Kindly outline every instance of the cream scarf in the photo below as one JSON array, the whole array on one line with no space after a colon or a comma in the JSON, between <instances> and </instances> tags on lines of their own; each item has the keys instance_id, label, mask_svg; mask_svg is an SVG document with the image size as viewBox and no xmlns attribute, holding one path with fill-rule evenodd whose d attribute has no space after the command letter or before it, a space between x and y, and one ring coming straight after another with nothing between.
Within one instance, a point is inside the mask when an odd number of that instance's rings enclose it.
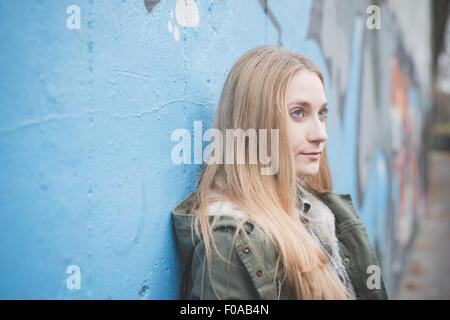
<instances>
[{"instance_id":1,"label":"cream scarf","mask_svg":"<svg viewBox=\"0 0 450 320\"><path fill-rule=\"evenodd\" d=\"M315 196L304 188L300 188L300 199L302 200L303 210L309 218L309 224L306 224L307 229L318 244L327 256L334 271L348 289L355 300L355 292L353 286L340 256L339 251L338 241L335 230L335 220L334 215L328 206Z\"/></svg>"}]
</instances>

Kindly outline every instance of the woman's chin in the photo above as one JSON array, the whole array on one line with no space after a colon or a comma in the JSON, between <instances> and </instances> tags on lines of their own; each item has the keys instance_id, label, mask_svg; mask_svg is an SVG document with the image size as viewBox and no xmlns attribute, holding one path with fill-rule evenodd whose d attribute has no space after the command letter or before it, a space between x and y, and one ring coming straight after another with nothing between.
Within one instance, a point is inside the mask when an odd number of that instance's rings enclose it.
<instances>
[{"instance_id":1,"label":"woman's chin","mask_svg":"<svg viewBox=\"0 0 450 320\"><path fill-rule=\"evenodd\" d=\"M297 173L303 176L315 176L319 171L319 166L317 165L306 165L299 166L297 165Z\"/></svg>"}]
</instances>

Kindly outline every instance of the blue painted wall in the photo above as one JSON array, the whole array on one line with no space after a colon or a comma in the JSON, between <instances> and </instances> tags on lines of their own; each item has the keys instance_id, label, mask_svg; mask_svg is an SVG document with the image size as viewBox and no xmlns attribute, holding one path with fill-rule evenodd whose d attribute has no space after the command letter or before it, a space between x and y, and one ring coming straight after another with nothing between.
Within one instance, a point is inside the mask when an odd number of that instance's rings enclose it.
<instances>
[{"instance_id":1,"label":"blue painted wall","mask_svg":"<svg viewBox=\"0 0 450 320\"><path fill-rule=\"evenodd\" d=\"M404 182L395 175L395 155L388 140L370 141L371 149L364 153L367 164L362 165L358 159L367 138L379 136L379 132L365 125L368 118L361 111L366 91L364 85L377 86L374 113L388 122L393 99L390 93L395 84L391 79L391 62L381 66L375 75L365 72L367 54L382 53L396 61L410 54L402 45L402 34L399 29L391 37L379 30L378 49L369 45L372 34L366 27L368 1L353 1L344 11L334 7L332 1L266 1L251 0L213 1L148 1L44 0L40 1L0 1L0 71L0 253L0 299L178 299L181 266L177 251L170 217L171 209L193 189L199 165L174 165L171 159L171 133L178 128L188 128L192 134L194 121L203 120L203 132L212 125L218 100L226 77L233 64L245 51L262 44L280 44L286 48L307 54L324 70L330 104L329 152L336 192L351 194L384 267L388 289L392 290L396 274L391 266L400 250L396 238L400 232L392 226L400 220L397 207ZM411 102L406 102L404 118L413 113L418 124L422 122L430 97L420 81L413 80L407 91ZM68 289L66 282L71 275L65 272L71 264L80 267L81 289ZM80 29L68 29L67 24L73 12L65 12L71 4L80 7ZM385 22L395 24L395 9L382 5ZM416 125L411 132L421 147L420 126ZM403 202L411 207L421 199L406 198ZM415 65L415 59L401 68L412 79L408 66ZM340 38L330 30L330 22L340 26L335 28ZM328 12L334 19L325 19L321 13Z\"/></svg>"}]
</instances>

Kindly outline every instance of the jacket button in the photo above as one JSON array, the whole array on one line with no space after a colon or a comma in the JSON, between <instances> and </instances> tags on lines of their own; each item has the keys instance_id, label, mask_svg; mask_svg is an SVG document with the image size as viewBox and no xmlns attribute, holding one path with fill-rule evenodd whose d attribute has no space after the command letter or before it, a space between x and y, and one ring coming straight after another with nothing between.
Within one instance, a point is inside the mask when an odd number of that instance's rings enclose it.
<instances>
[{"instance_id":1,"label":"jacket button","mask_svg":"<svg viewBox=\"0 0 450 320\"><path fill-rule=\"evenodd\" d=\"M245 245L243 249L244 253L246 253L246 254L250 253L251 250L250 249L248 245Z\"/></svg>"},{"instance_id":2,"label":"jacket button","mask_svg":"<svg viewBox=\"0 0 450 320\"><path fill-rule=\"evenodd\" d=\"M344 264L348 265L348 264L350 260L347 258L346 258L343 260Z\"/></svg>"},{"instance_id":3,"label":"jacket button","mask_svg":"<svg viewBox=\"0 0 450 320\"><path fill-rule=\"evenodd\" d=\"M256 271L256 275L259 277L263 276L262 275L262 270L260 269Z\"/></svg>"}]
</instances>

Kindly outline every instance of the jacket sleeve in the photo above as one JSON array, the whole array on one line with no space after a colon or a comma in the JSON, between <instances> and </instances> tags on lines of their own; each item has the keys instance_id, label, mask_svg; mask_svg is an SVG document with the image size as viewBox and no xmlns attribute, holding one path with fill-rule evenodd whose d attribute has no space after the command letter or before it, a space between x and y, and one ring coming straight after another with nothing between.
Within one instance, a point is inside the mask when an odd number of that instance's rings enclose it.
<instances>
[{"instance_id":1,"label":"jacket sleeve","mask_svg":"<svg viewBox=\"0 0 450 320\"><path fill-rule=\"evenodd\" d=\"M233 248L231 248L233 236L231 232L223 230L215 230L213 234L217 250L211 244L211 265L209 266L206 257L205 243L201 241L195 246L191 270L193 284L191 294L191 299L223 300L236 299L234 300L249 299L260 299L259 295L249 274L236 251L236 241ZM230 249L231 251L231 260L230 257Z\"/></svg>"}]
</instances>

